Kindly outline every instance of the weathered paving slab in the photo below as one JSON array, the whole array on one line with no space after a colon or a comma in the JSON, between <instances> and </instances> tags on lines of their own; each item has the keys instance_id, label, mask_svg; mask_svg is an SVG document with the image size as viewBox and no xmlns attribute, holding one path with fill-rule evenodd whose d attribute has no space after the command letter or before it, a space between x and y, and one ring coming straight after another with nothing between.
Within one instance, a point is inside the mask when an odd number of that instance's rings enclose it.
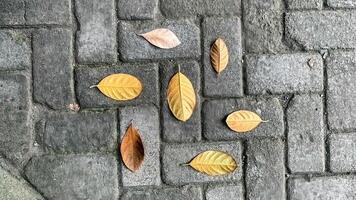
<instances>
[{"instance_id":1,"label":"weathered paving slab","mask_svg":"<svg viewBox=\"0 0 356 200\"><path fill-rule=\"evenodd\" d=\"M247 90L249 94L262 94L269 93L276 94L294 92L304 93L311 92L319 92L323 91L323 62L320 54L310 53L296 53L294 54L268 55L250 55L246 57Z\"/></svg>"},{"instance_id":2,"label":"weathered paving slab","mask_svg":"<svg viewBox=\"0 0 356 200\"><path fill-rule=\"evenodd\" d=\"M13 73L4 73L0 74L0 112L4 113L14 111L28 110L29 108L29 97L30 93L29 90L29 86L30 84L28 79L25 75L21 74Z\"/></svg>"},{"instance_id":3,"label":"weathered paving slab","mask_svg":"<svg viewBox=\"0 0 356 200\"><path fill-rule=\"evenodd\" d=\"M200 57L201 53L200 42L200 32L199 28L195 25L193 21L188 19L184 20L177 20L179 21L170 20L151 22L128 22L120 21L118 27L118 34L120 58L125 61L150 60L168 59L187 58L196 58ZM142 34L150 31L157 28L165 28L169 29L174 32L181 42L181 44L174 48L170 49L161 49L152 45L142 37L136 34Z\"/></svg>"},{"instance_id":4,"label":"weathered paving slab","mask_svg":"<svg viewBox=\"0 0 356 200\"><path fill-rule=\"evenodd\" d=\"M35 101L46 105L54 109L61 109L66 108L69 104L74 102L74 96L72 74L73 67L72 64L72 32L64 29L40 29L34 33L33 40L33 49L34 47L33 56L33 94Z\"/></svg>"},{"instance_id":5,"label":"weathered paving slab","mask_svg":"<svg viewBox=\"0 0 356 200\"><path fill-rule=\"evenodd\" d=\"M327 60L327 73L328 77L327 100L327 108L329 125L331 129L343 130L356 128L356 78L355 80L356 74L355 68L356 60L356 51L332 51L329 58Z\"/></svg>"},{"instance_id":6,"label":"weathered paving slab","mask_svg":"<svg viewBox=\"0 0 356 200\"><path fill-rule=\"evenodd\" d=\"M136 200L140 199L155 200L164 200L168 199L181 200L188 200L186 199L195 200L203 200L202 189L197 186L191 186L187 185L179 188L174 188L156 189L152 189L141 191L129 191L124 194L121 198L121 200Z\"/></svg>"},{"instance_id":7,"label":"weathered paving slab","mask_svg":"<svg viewBox=\"0 0 356 200\"><path fill-rule=\"evenodd\" d=\"M26 69L30 68L31 64L31 49L29 37L24 33L20 31L7 31L1 30L0 33L0 70L17 70Z\"/></svg>"},{"instance_id":8,"label":"weathered paving slab","mask_svg":"<svg viewBox=\"0 0 356 200\"><path fill-rule=\"evenodd\" d=\"M88 155L61 155L63 156L47 155L49 156L37 157L32 158L26 167L25 172L26 176L32 185L33 185L43 194L45 198L56 200L75 199L81 200L88 199L98 199L117 200L119 191L118 190L117 162L114 156Z\"/></svg>"},{"instance_id":9,"label":"weathered paving slab","mask_svg":"<svg viewBox=\"0 0 356 200\"><path fill-rule=\"evenodd\" d=\"M192 62L189 61L185 62L163 62L160 67L161 75L161 95L162 109L161 113L163 122L162 128L163 134L163 140L170 142L192 142L201 140L201 104L199 95L200 87L200 65L196 62ZM195 90L197 99L196 106L193 114L189 120L185 122L182 122L176 119L169 108L167 98L167 90L169 82L173 75L179 71L178 66L181 72L187 76L191 81Z\"/></svg>"},{"instance_id":10,"label":"weathered paving slab","mask_svg":"<svg viewBox=\"0 0 356 200\"><path fill-rule=\"evenodd\" d=\"M293 98L290 103L287 111L288 129L288 165L292 173L299 172L323 172L325 169L325 154L324 139L325 131L324 133L323 101L321 95L298 95Z\"/></svg>"},{"instance_id":11,"label":"weathered paving slab","mask_svg":"<svg viewBox=\"0 0 356 200\"><path fill-rule=\"evenodd\" d=\"M25 18L25 4L24 0L10 0L12 1L7 0L4 0L0 1L0 25L14 25L25 24L26 19Z\"/></svg>"},{"instance_id":12,"label":"weathered paving slab","mask_svg":"<svg viewBox=\"0 0 356 200\"><path fill-rule=\"evenodd\" d=\"M285 179L284 156L284 146L283 142L279 139L252 139L247 142L247 164L245 181L246 183L246 190L248 199L267 199L280 200L285 199Z\"/></svg>"},{"instance_id":13,"label":"weathered paving slab","mask_svg":"<svg viewBox=\"0 0 356 200\"><path fill-rule=\"evenodd\" d=\"M355 172L356 170L356 133L349 133L345 134L334 134L330 135L329 139L329 143L330 147L329 146L330 153L329 151L330 157L330 167L331 171L336 172Z\"/></svg>"},{"instance_id":14,"label":"weathered paving slab","mask_svg":"<svg viewBox=\"0 0 356 200\"><path fill-rule=\"evenodd\" d=\"M327 4L329 7L338 8L356 8L356 2L352 0L327 0Z\"/></svg>"},{"instance_id":15,"label":"weathered paving slab","mask_svg":"<svg viewBox=\"0 0 356 200\"><path fill-rule=\"evenodd\" d=\"M160 4L160 8L165 16L171 18L177 18L190 16L203 15L237 15L241 13L241 0L162 0Z\"/></svg>"},{"instance_id":16,"label":"weathered paving slab","mask_svg":"<svg viewBox=\"0 0 356 200\"><path fill-rule=\"evenodd\" d=\"M346 200L352 200L356 198L356 194L354 190L356 186L356 176L331 176L329 177L316 177L309 180L305 180L304 178L297 178L289 179L289 196L291 200L298 200L302 199L306 200L319 199Z\"/></svg>"},{"instance_id":17,"label":"weathered paving slab","mask_svg":"<svg viewBox=\"0 0 356 200\"><path fill-rule=\"evenodd\" d=\"M126 105L153 104L158 105L159 99L159 80L158 76L159 72L157 64L124 64L119 66L106 67L94 68L86 67L82 67L76 68L75 72L76 84L76 92L77 98L82 108L104 108L121 106ZM141 94L136 98L132 100L128 101L119 101L111 99L107 97L103 94L96 88L89 88L90 86L98 84L104 77L116 73L126 73L135 76L140 80L143 85L143 89Z\"/></svg>"},{"instance_id":18,"label":"weathered paving slab","mask_svg":"<svg viewBox=\"0 0 356 200\"><path fill-rule=\"evenodd\" d=\"M241 22L238 17L226 18L209 17L204 19L202 26L203 27L204 41L204 88L204 95L207 96L232 97L238 97L243 95L242 70L242 49ZM229 56L229 61L228 65L224 71L219 74L217 74L211 64L210 55L210 50L212 45L218 37L222 38L225 42L228 48Z\"/></svg>"},{"instance_id":19,"label":"weathered paving slab","mask_svg":"<svg viewBox=\"0 0 356 200\"><path fill-rule=\"evenodd\" d=\"M242 159L242 145L238 140L233 142L200 143L182 144L173 144L164 146L162 159L163 179L166 184L173 185L183 185L188 183L209 182L237 181L241 179L242 175L243 164ZM193 159L197 155L207 150L211 150L222 151L227 153L231 155L236 161L238 166L235 171L227 175L221 176L209 176L202 173L196 171L192 168L188 166L180 166L180 164L187 163Z\"/></svg>"},{"instance_id":20,"label":"weathered paving slab","mask_svg":"<svg viewBox=\"0 0 356 200\"><path fill-rule=\"evenodd\" d=\"M356 30L356 12L352 11L312 11L308 12L292 12L286 14L286 37L292 40L303 47L308 50L316 50L330 48L354 48L356 45L356 36L353 34Z\"/></svg>"},{"instance_id":21,"label":"weathered paving slab","mask_svg":"<svg viewBox=\"0 0 356 200\"><path fill-rule=\"evenodd\" d=\"M70 0L24 0L26 12L25 13L26 24L32 25L39 24L53 24L66 25L71 24L70 11L71 13L71 4Z\"/></svg>"},{"instance_id":22,"label":"weathered paving slab","mask_svg":"<svg viewBox=\"0 0 356 200\"><path fill-rule=\"evenodd\" d=\"M321 10L323 6L323 0L287 0L287 5L288 9L292 9L290 10L297 9L304 9L302 10L310 9L314 9Z\"/></svg>"},{"instance_id":23,"label":"weathered paving slab","mask_svg":"<svg viewBox=\"0 0 356 200\"><path fill-rule=\"evenodd\" d=\"M120 133L120 141L121 141L126 132L127 129L131 122L138 129L143 143L144 148L145 156L143 163L137 172L132 172L125 167L123 163L121 168L122 176L122 182L124 186L132 186L155 185L161 185L160 170L160 154L159 156L160 148L160 138L159 119L159 115L158 110L153 106L148 107L127 107L119 109Z\"/></svg>"},{"instance_id":24,"label":"weathered paving slab","mask_svg":"<svg viewBox=\"0 0 356 200\"><path fill-rule=\"evenodd\" d=\"M203 132L205 137L211 140L233 140L239 138L250 138L262 136L267 137L278 137L284 135L283 110L282 106L277 98L260 99L244 98L245 99L227 100L209 100L204 102L202 115L203 117ZM261 116L262 120L268 120L268 123L261 123L257 128L252 131L248 133L243 134L239 134L229 129L229 128L226 124L226 117L231 113L238 110L249 110L254 112Z\"/></svg>"},{"instance_id":25,"label":"weathered paving slab","mask_svg":"<svg viewBox=\"0 0 356 200\"><path fill-rule=\"evenodd\" d=\"M153 19L155 16L157 9L158 4L158 0L138 0L130 1L122 0L118 0L117 6L117 10L119 19L134 20L138 19L142 20L147 19Z\"/></svg>"},{"instance_id":26,"label":"weathered paving slab","mask_svg":"<svg viewBox=\"0 0 356 200\"><path fill-rule=\"evenodd\" d=\"M208 187L207 191L206 192L206 200L213 200L230 199L243 200L244 198L244 194L242 184L237 184L239 185L224 185L212 186Z\"/></svg>"},{"instance_id":27,"label":"weathered paving slab","mask_svg":"<svg viewBox=\"0 0 356 200\"><path fill-rule=\"evenodd\" d=\"M77 15L79 24L79 29L76 34L77 34L77 38L76 43L78 53L77 58L79 63L114 63L117 61L116 32L116 26L115 7L114 0L93 0L89 1L85 0L75 0L76 10Z\"/></svg>"}]
</instances>

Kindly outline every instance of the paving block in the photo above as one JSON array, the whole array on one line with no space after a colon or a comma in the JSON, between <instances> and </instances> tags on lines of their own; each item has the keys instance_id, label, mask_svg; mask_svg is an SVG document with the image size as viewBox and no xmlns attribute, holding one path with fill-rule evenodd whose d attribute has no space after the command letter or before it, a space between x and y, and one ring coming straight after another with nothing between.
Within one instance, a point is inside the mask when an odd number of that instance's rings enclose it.
<instances>
[{"instance_id":1,"label":"paving block","mask_svg":"<svg viewBox=\"0 0 356 200\"><path fill-rule=\"evenodd\" d=\"M3 0L1 1L0 2L0 25L20 25L25 24L26 21L25 16L25 4L24 0Z\"/></svg>"},{"instance_id":2,"label":"paving block","mask_svg":"<svg viewBox=\"0 0 356 200\"><path fill-rule=\"evenodd\" d=\"M65 113L53 114L45 119L45 124L43 131L39 131L38 135L41 135L44 149L49 152L64 153L70 152L79 153L114 151L117 147L116 119L115 113L111 112L100 113L90 112L82 112L77 114L69 113Z\"/></svg>"},{"instance_id":3,"label":"paving block","mask_svg":"<svg viewBox=\"0 0 356 200\"><path fill-rule=\"evenodd\" d=\"M356 2L352 0L327 0L327 4L329 7L336 8L356 8Z\"/></svg>"},{"instance_id":4,"label":"paving block","mask_svg":"<svg viewBox=\"0 0 356 200\"><path fill-rule=\"evenodd\" d=\"M200 187L187 185L179 188L175 188L153 189L147 189L143 191L129 191L124 194L121 198L121 200L136 200L140 199L155 200L165 200L169 199L180 200L203 200L202 191Z\"/></svg>"},{"instance_id":5,"label":"paving block","mask_svg":"<svg viewBox=\"0 0 356 200\"><path fill-rule=\"evenodd\" d=\"M0 106L1 104L0 111L1 113L5 113L15 111L24 111L29 109L29 95L30 97L29 86L30 84L28 79L25 75L21 74L7 73L4 73L0 74Z\"/></svg>"},{"instance_id":6,"label":"paving block","mask_svg":"<svg viewBox=\"0 0 356 200\"><path fill-rule=\"evenodd\" d=\"M82 108L104 108L121 106L125 105L152 104L158 105L159 99L159 77L158 66L155 64L147 64L143 65L133 64L125 64L120 66L106 67L95 68L85 67L81 67L77 68L75 72L76 86L76 92L77 98ZM116 73L125 73L130 74L138 78L141 82L143 86L142 93L136 98L132 100L126 101L119 101L111 99L107 97L103 94L96 88L89 88L90 86L98 84L101 80L107 76Z\"/></svg>"},{"instance_id":7,"label":"paving block","mask_svg":"<svg viewBox=\"0 0 356 200\"><path fill-rule=\"evenodd\" d=\"M32 25L41 24L53 24L66 25L71 24L71 4L70 0L24 0L25 2L26 13L25 16L26 20L26 24Z\"/></svg>"},{"instance_id":8,"label":"paving block","mask_svg":"<svg viewBox=\"0 0 356 200\"><path fill-rule=\"evenodd\" d=\"M204 102L202 115L203 117L203 132L205 137L210 140L234 140L238 138L252 138L261 136L264 137L276 137L283 136L284 134L283 109L278 99L276 98L259 99L247 98L242 99L218 100L209 100ZM241 134L235 132L229 129L226 123L226 117L230 114L239 110L249 110L254 112L260 116L264 120L269 120L265 123L262 123L255 129L247 133Z\"/></svg>"},{"instance_id":9,"label":"paving block","mask_svg":"<svg viewBox=\"0 0 356 200\"><path fill-rule=\"evenodd\" d=\"M297 172L323 172L325 169L325 156L324 137L325 133L324 129L323 104L323 98L319 95L298 95L293 98L290 103L287 111L288 129L288 165L292 173Z\"/></svg>"},{"instance_id":10,"label":"paving block","mask_svg":"<svg viewBox=\"0 0 356 200\"><path fill-rule=\"evenodd\" d=\"M117 169L117 162L114 156L90 155L65 155L61 156L49 155L48 156L38 157L33 157L25 168L25 174L30 183L36 187L44 196L47 199L59 200L72 199L84 200L85 199L98 199L117 200L119 191Z\"/></svg>"},{"instance_id":11,"label":"paving block","mask_svg":"<svg viewBox=\"0 0 356 200\"><path fill-rule=\"evenodd\" d=\"M201 106L199 94L200 88L200 66L197 62L187 61L182 62L163 62L160 68L161 76L161 94L162 110L161 112L163 124L162 126L163 132L163 140L170 142L192 142L201 140ZM188 77L192 83L196 93L197 100L195 109L193 114L189 120L185 122L182 122L176 119L169 108L167 98L167 90L169 82L173 75L178 72L178 66L180 67L180 71Z\"/></svg>"},{"instance_id":12,"label":"paving block","mask_svg":"<svg viewBox=\"0 0 356 200\"><path fill-rule=\"evenodd\" d=\"M241 13L241 0L162 0L160 4L161 10L164 15L169 18L177 18L190 16L205 15L237 15Z\"/></svg>"},{"instance_id":13,"label":"paving block","mask_svg":"<svg viewBox=\"0 0 356 200\"><path fill-rule=\"evenodd\" d=\"M356 133L349 133L345 134L334 134L330 135L329 140L330 167L331 171L336 172L355 172L356 170Z\"/></svg>"},{"instance_id":14,"label":"paving block","mask_svg":"<svg viewBox=\"0 0 356 200\"><path fill-rule=\"evenodd\" d=\"M239 185L223 185L213 186L209 186L206 192L206 200L213 200L230 199L243 200L244 198L244 194L242 184L237 184Z\"/></svg>"},{"instance_id":15,"label":"paving block","mask_svg":"<svg viewBox=\"0 0 356 200\"><path fill-rule=\"evenodd\" d=\"M297 9L301 9L305 10L310 9L314 9L321 10L323 6L323 0L287 0L287 5L288 9L292 10Z\"/></svg>"},{"instance_id":16,"label":"paving block","mask_svg":"<svg viewBox=\"0 0 356 200\"><path fill-rule=\"evenodd\" d=\"M118 16L120 19L131 20L137 20L137 19L141 20L150 19L154 19L156 11L157 10L158 0L138 0L130 1L122 0L118 0L117 7L118 12Z\"/></svg>"},{"instance_id":17,"label":"paving block","mask_svg":"<svg viewBox=\"0 0 356 200\"><path fill-rule=\"evenodd\" d=\"M303 199L304 200L320 199L344 200L352 200L356 198L356 194L354 190L356 186L356 176L328 176L326 177L314 177L309 180L305 180L304 178L297 178L289 179L288 183L289 187L289 198L292 200L299 200Z\"/></svg>"},{"instance_id":18,"label":"paving block","mask_svg":"<svg viewBox=\"0 0 356 200\"><path fill-rule=\"evenodd\" d=\"M77 38L76 43L78 53L77 58L78 63L114 63L117 61L116 28L115 5L114 0L75 0L76 10L76 14L78 18L79 25L79 29L76 34L77 34Z\"/></svg>"},{"instance_id":19,"label":"paving block","mask_svg":"<svg viewBox=\"0 0 356 200\"><path fill-rule=\"evenodd\" d=\"M320 54L308 53L296 53L294 54L268 55L250 55L246 57L247 90L249 94L263 94L268 93L277 94L299 92L297 93L318 92L323 92L323 62Z\"/></svg>"},{"instance_id":20,"label":"paving block","mask_svg":"<svg viewBox=\"0 0 356 200\"><path fill-rule=\"evenodd\" d=\"M285 179L284 156L284 146L283 142L279 139L252 139L247 142L247 165L245 179L246 185L247 199L267 199L280 200L285 199Z\"/></svg>"},{"instance_id":21,"label":"paving block","mask_svg":"<svg viewBox=\"0 0 356 200\"><path fill-rule=\"evenodd\" d=\"M242 144L238 141L231 142L202 143L179 144L175 144L167 145L163 148L162 164L163 163L162 170L163 168L163 179L166 184L181 185L190 183L213 182L236 181L241 180L242 174L243 165L242 158ZM191 161L194 157L203 152L208 150L212 150L225 152L231 155L236 161L238 166L235 171L229 174L222 176L209 176L205 174L199 172L188 166L182 166L179 164L187 163Z\"/></svg>"},{"instance_id":22,"label":"paving block","mask_svg":"<svg viewBox=\"0 0 356 200\"><path fill-rule=\"evenodd\" d=\"M145 22L125 22L123 21L119 22L118 34L120 58L124 61L155 60L163 59L192 58L199 58L201 54L200 41L200 32L199 28L195 25L193 21L189 20L180 20L178 21L167 20L163 21L157 21L153 22L149 21ZM157 28L165 28L169 29L174 32L181 42L181 44L174 48L170 49L161 49L152 45L141 36L139 35L153 30Z\"/></svg>"},{"instance_id":23,"label":"paving block","mask_svg":"<svg viewBox=\"0 0 356 200\"><path fill-rule=\"evenodd\" d=\"M354 48L356 45L356 37L354 33L356 30L356 12L352 11L312 11L306 12L295 12L287 13L285 22L286 34L286 38L294 42L308 50L330 49L341 48Z\"/></svg>"},{"instance_id":24,"label":"paving block","mask_svg":"<svg viewBox=\"0 0 356 200\"><path fill-rule=\"evenodd\" d=\"M241 20L237 17L225 18L209 17L204 19L202 26L203 27L204 43L204 96L234 97L238 97L243 95L242 61L242 47L241 24ZM212 66L210 56L210 50L212 46L215 41L219 37L223 39L228 47L229 57L229 61L228 65L224 71L219 74L217 74L215 70Z\"/></svg>"},{"instance_id":25,"label":"paving block","mask_svg":"<svg viewBox=\"0 0 356 200\"><path fill-rule=\"evenodd\" d=\"M0 70L19 70L26 69L30 68L31 64L31 49L30 42L28 37L25 33L18 31L5 30L1 30L0 33ZM1 9L0 12L1 14Z\"/></svg>"},{"instance_id":26,"label":"paving block","mask_svg":"<svg viewBox=\"0 0 356 200\"><path fill-rule=\"evenodd\" d=\"M66 108L69 104L74 102L74 96L72 74L73 67L72 64L72 35L71 31L62 29L49 29L51 30L40 29L34 33L33 40L33 83L34 97L35 101L40 103L45 104L54 109L61 109Z\"/></svg>"},{"instance_id":27,"label":"paving block","mask_svg":"<svg viewBox=\"0 0 356 200\"><path fill-rule=\"evenodd\" d=\"M120 141L121 141L126 132L129 125L132 122L134 126L138 129L143 143L145 156L142 164L138 171L132 172L125 167L123 163L121 168L122 176L122 182L124 186L132 186L155 185L161 185L160 170L160 133L159 114L157 108L153 106L149 107L125 107L119 109L120 133Z\"/></svg>"},{"instance_id":28,"label":"paving block","mask_svg":"<svg viewBox=\"0 0 356 200\"><path fill-rule=\"evenodd\" d=\"M356 61L355 57L356 55L356 51L331 51L329 57L326 62L327 64L327 76L328 80L327 95L327 103L328 121L330 129L339 130L356 129L356 78L355 80L356 74L355 67Z\"/></svg>"}]
</instances>

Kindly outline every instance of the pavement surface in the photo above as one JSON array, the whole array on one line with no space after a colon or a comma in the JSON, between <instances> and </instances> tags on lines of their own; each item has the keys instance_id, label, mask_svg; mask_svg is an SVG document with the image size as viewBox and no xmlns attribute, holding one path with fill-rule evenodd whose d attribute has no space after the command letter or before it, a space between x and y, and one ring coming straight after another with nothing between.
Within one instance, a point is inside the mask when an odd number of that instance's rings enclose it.
<instances>
[{"instance_id":1,"label":"pavement surface","mask_svg":"<svg viewBox=\"0 0 356 200\"><path fill-rule=\"evenodd\" d=\"M229 199L252 200L356 200L356 10L356 1L350 0L116 0L0 0L0 200L123 200L134 199L212 200ZM194 114L185 124L176 120L169 110L166 99L166 89L171 76L177 72L177 65L192 82L198 97ZM112 100L102 95L98 89L89 88L111 73L129 73L139 78L144 86L143 93L135 100L122 102ZM179 166L204 150L220 150L231 154L239 164L238 169L229 175L212 177L199 173L188 167ZM132 173L122 164L118 147L128 125L133 118L140 132L145 147L146 157L138 173ZM229 113L242 109L252 110L267 121L249 133L239 134L230 131L224 121ZM150 31L156 28L167 28L173 31L183 43L177 47L167 50L156 48L136 34ZM230 52L229 65L218 77L211 65L209 55L211 45L219 37L225 40Z\"/></svg>"}]
</instances>

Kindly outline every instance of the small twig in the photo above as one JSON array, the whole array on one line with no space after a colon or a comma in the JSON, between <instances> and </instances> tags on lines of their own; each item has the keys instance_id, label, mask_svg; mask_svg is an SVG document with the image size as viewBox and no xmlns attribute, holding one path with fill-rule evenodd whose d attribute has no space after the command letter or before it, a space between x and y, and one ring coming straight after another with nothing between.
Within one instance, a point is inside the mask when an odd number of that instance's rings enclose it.
<instances>
[{"instance_id":1,"label":"small twig","mask_svg":"<svg viewBox=\"0 0 356 200\"><path fill-rule=\"evenodd\" d=\"M91 88L98 87L96 86L98 85L93 85L88 88Z\"/></svg>"}]
</instances>

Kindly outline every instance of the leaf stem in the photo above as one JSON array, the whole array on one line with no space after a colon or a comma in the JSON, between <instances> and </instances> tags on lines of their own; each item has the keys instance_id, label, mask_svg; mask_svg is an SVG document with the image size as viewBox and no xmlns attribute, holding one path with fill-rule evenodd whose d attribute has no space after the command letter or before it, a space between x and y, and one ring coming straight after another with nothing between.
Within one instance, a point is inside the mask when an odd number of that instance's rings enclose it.
<instances>
[{"instance_id":1,"label":"leaf stem","mask_svg":"<svg viewBox=\"0 0 356 200\"><path fill-rule=\"evenodd\" d=\"M260 122L265 123L269 122L269 120L263 120Z\"/></svg>"},{"instance_id":2,"label":"leaf stem","mask_svg":"<svg viewBox=\"0 0 356 200\"><path fill-rule=\"evenodd\" d=\"M189 166L191 164L187 163L183 163L179 164L179 166Z\"/></svg>"},{"instance_id":3,"label":"leaf stem","mask_svg":"<svg viewBox=\"0 0 356 200\"><path fill-rule=\"evenodd\" d=\"M96 86L98 85L93 85L88 88L91 88L98 87Z\"/></svg>"}]
</instances>

